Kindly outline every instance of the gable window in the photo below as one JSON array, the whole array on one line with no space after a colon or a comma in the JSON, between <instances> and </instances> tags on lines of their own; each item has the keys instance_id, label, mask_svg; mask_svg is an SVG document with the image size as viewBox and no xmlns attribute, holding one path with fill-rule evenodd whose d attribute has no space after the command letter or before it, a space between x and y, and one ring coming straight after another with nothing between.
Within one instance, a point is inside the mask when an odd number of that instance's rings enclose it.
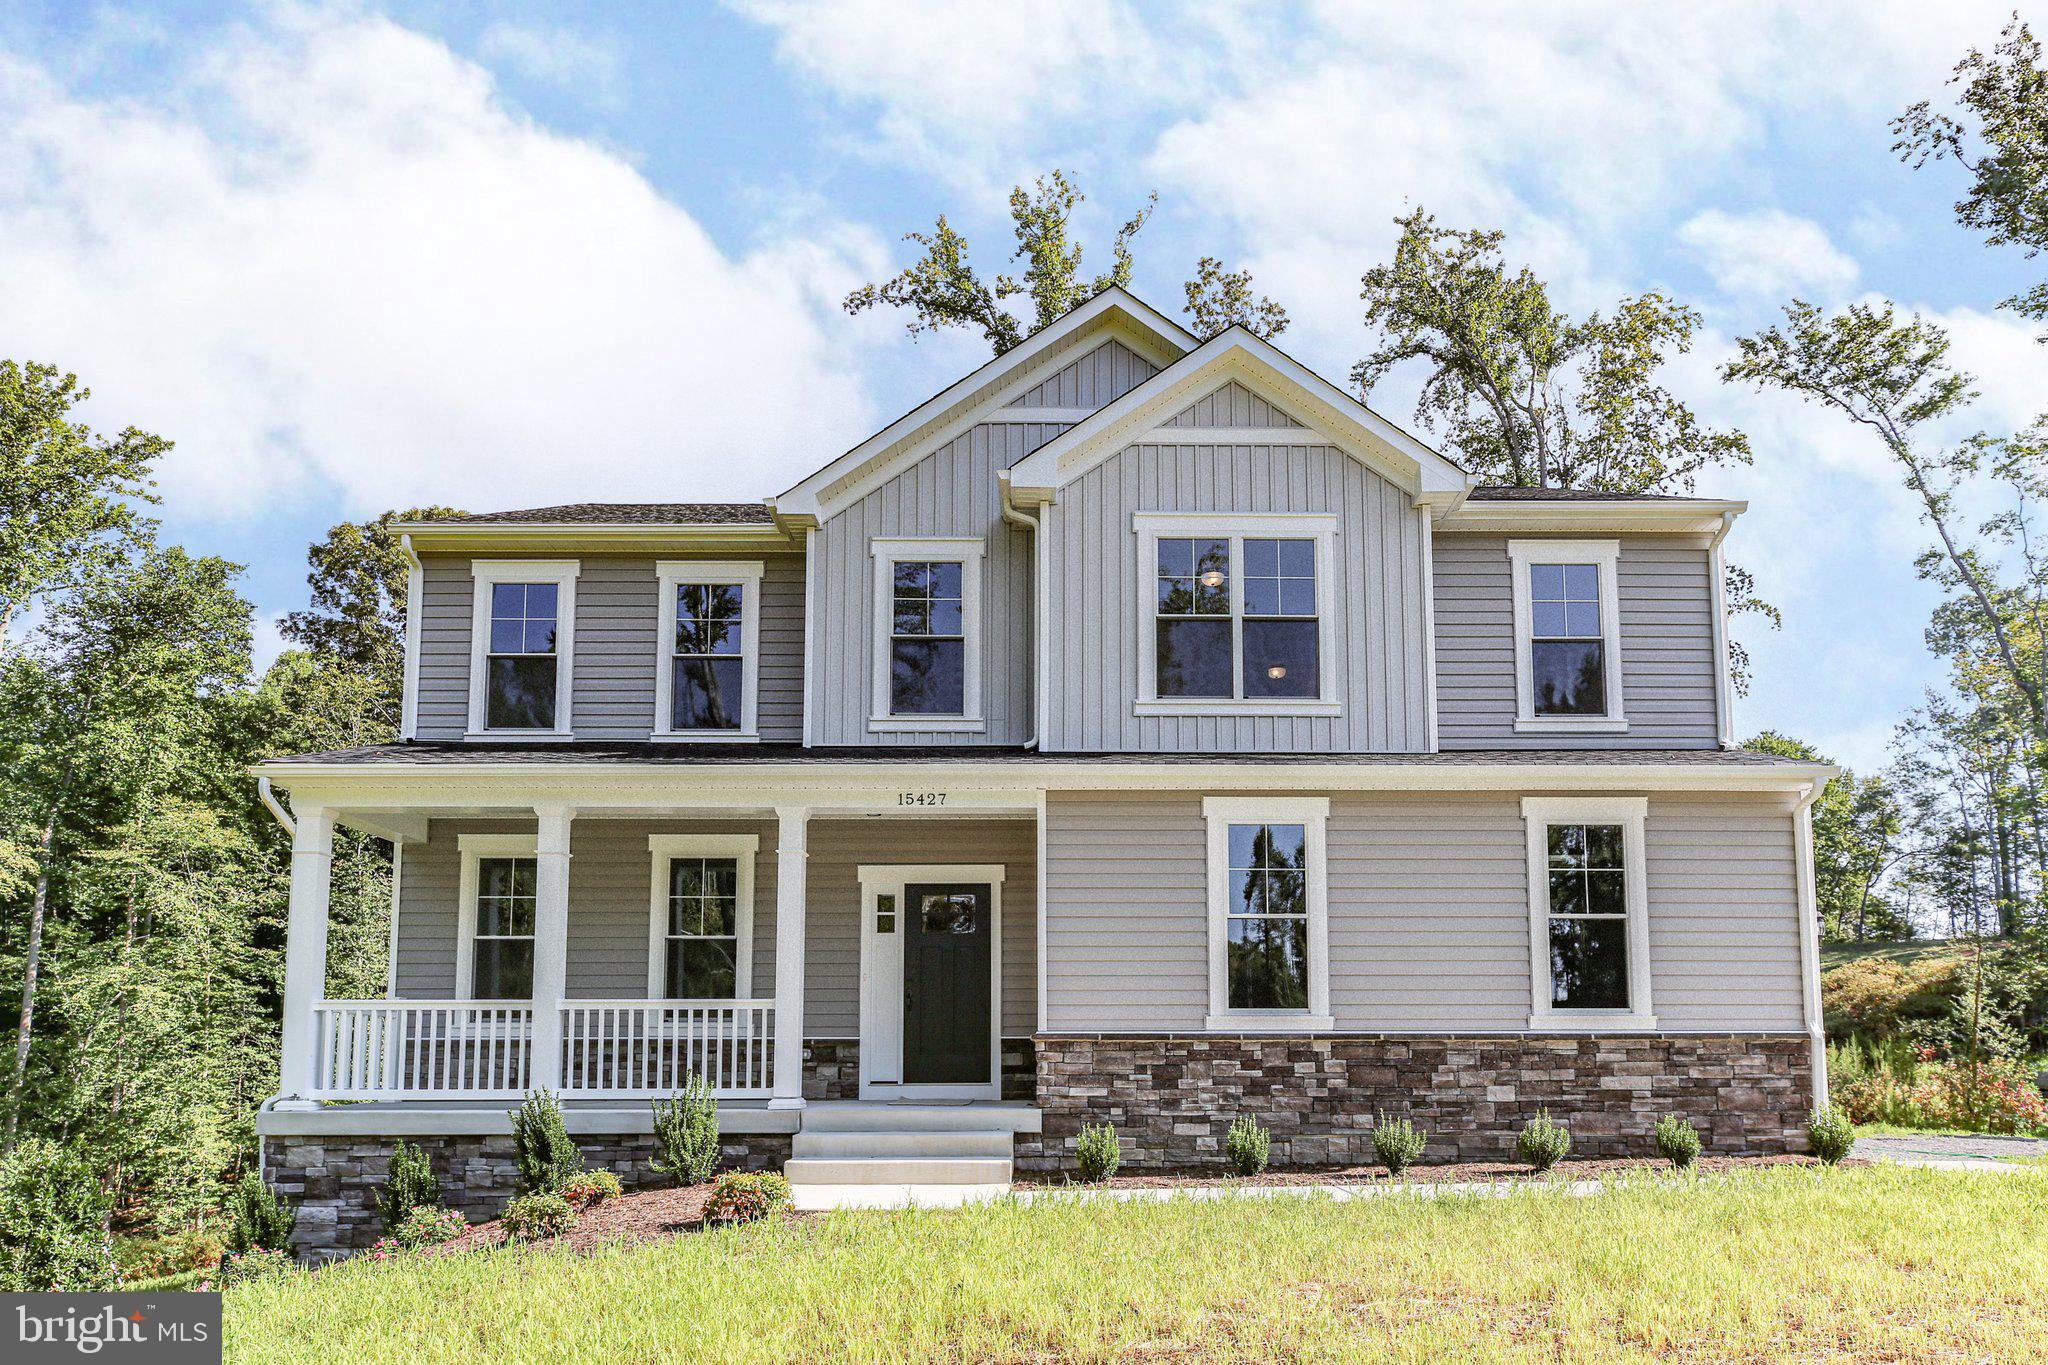
<instances>
[{"instance_id":1,"label":"gable window","mask_svg":"<svg viewBox=\"0 0 2048 1365\"><path fill-rule=\"evenodd\" d=\"M456 996L480 1000L526 1000L532 998L537 900L537 860L533 835L459 835L461 863L457 936Z\"/></svg>"},{"instance_id":2,"label":"gable window","mask_svg":"<svg viewBox=\"0 0 2048 1365\"><path fill-rule=\"evenodd\" d=\"M1326 827L1328 800L1320 798L1209 798L1203 803L1209 838L1210 1029L1332 1027L1328 995Z\"/></svg>"},{"instance_id":3,"label":"gable window","mask_svg":"<svg viewBox=\"0 0 2048 1365\"><path fill-rule=\"evenodd\" d=\"M1335 518L1252 515L1221 516L1141 513L1134 518L1142 556L1139 714L1190 714L1274 711L1299 714L1333 714L1338 710L1328 674L1333 657L1331 619L1325 605L1330 579Z\"/></svg>"},{"instance_id":4,"label":"gable window","mask_svg":"<svg viewBox=\"0 0 2048 1365\"><path fill-rule=\"evenodd\" d=\"M1617 634L1617 584L1618 542L1509 541L1516 633L1517 731L1624 733Z\"/></svg>"},{"instance_id":5,"label":"gable window","mask_svg":"<svg viewBox=\"0 0 2048 1365\"><path fill-rule=\"evenodd\" d=\"M1650 1026L1646 892L1643 883L1643 845L1646 803L1643 798L1527 798L1522 805L1528 825L1531 901L1532 1027L1567 1025L1575 1021Z\"/></svg>"},{"instance_id":6,"label":"gable window","mask_svg":"<svg viewBox=\"0 0 2048 1365\"><path fill-rule=\"evenodd\" d=\"M546 738L565 737L570 733L570 689L572 676L575 584L579 565L574 561L476 561L471 565L474 582L469 730L473 736Z\"/></svg>"},{"instance_id":7,"label":"gable window","mask_svg":"<svg viewBox=\"0 0 2048 1365\"><path fill-rule=\"evenodd\" d=\"M752 835L651 835L648 841L653 858L648 991L650 998L678 1000L718 1000L750 998L752 973L753 873L759 838Z\"/></svg>"},{"instance_id":8,"label":"gable window","mask_svg":"<svg viewBox=\"0 0 2048 1365\"><path fill-rule=\"evenodd\" d=\"M663 615L657 662L656 737L702 740L749 740L757 737L759 622L763 566L758 562L664 561L657 564Z\"/></svg>"},{"instance_id":9,"label":"gable window","mask_svg":"<svg viewBox=\"0 0 2048 1365\"><path fill-rule=\"evenodd\" d=\"M875 541L875 611L879 626L871 730L982 730L980 671L980 570L983 548L980 540L880 541Z\"/></svg>"}]
</instances>

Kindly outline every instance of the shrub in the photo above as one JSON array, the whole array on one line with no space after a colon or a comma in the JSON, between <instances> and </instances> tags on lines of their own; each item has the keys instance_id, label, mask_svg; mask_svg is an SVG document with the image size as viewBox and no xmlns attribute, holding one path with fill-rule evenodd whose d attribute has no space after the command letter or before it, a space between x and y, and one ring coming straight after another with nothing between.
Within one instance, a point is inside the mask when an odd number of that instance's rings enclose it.
<instances>
[{"instance_id":1,"label":"shrub","mask_svg":"<svg viewBox=\"0 0 2048 1365\"><path fill-rule=\"evenodd\" d=\"M246 1172L227 1203L230 1220L227 1248L232 1253L245 1254L258 1249L279 1252L290 1258L295 1217L290 1205L270 1190L255 1171Z\"/></svg>"},{"instance_id":2,"label":"shrub","mask_svg":"<svg viewBox=\"0 0 2048 1365\"><path fill-rule=\"evenodd\" d=\"M1691 1166L1700 1154L1702 1144L1699 1133L1688 1120L1678 1115L1666 1115L1656 1125L1654 1137L1656 1150L1676 1168L1684 1169Z\"/></svg>"},{"instance_id":3,"label":"shrub","mask_svg":"<svg viewBox=\"0 0 2048 1365\"><path fill-rule=\"evenodd\" d=\"M1240 1176L1253 1176L1265 1169L1269 1161L1270 1132L1255 1119L1245 1115L1234 1121L1226 1137L1225 1150L1228 1160Z\"/></svg>"},{"instance_id":4,"label":"shrub","mask_svg":"<svg viewBox=\"0 0 2048 1365\"><path fill-rule=\"evenodd\" d=\"M748 1223L770 1218L790 1202L790 1189L782 1175L770 1172L727 1171L718 1177L706 1202L704 1215L707 1223L721 1225Z\"/></svg>"},{"instance_id":5,"label":"shrub","mask_svg":"<svg viewBox=\"0 0 2048 1365\"><path fill-rule=\"evenodd\" d=\"M1824 1017L1830 1033L1856 1032L1880 1036L1890 1034L1909 1021L1937 1019L1946 1013L1962 985L1963 960L1954 954L1928 954L1906 964L1873 955L1829 969L1821 978Z\"/></svg>"},{"instance_id":6,"label":"shrub","mask_svg":"<svg viewBox=\"0 0 2048 1365\"><path fill-rule=\"evenodd\" d=\"M1854 1127L1847 1117L1832 1107L1814 1109L1811 1115L1808 1132L1810 1151L1825 1164L1834 1165L1848 1155L1854 1141Z\"/></svg>"},{"instance_id":7,"label":"shrub","mask_svg":"<svg viewBox=\"0 0 2048 1365\"><path fill-rule=\"evenodd\" d=\"M399 1140L394 1147L384 1188L377 1197L377 1207L387 1233L396 1234L416 1208L438 1208L441 1202L441 1191L427 1155L421 1147Z\"/></svg>"},{"instance_id":8,"label":"shrub","mask_svg":"<svg viewBox=\"0 0 2048 1365\"><path fill-rule=\"evenodd\" d=\"M1081 1180L1088 1183L1099 1183L1112 1178L1120 1163L1120 1149L1114 1125L1084 1125L1076 1140L1076 1158Z\"/></svg>"},{"instance_id":9,"label":"shrub","mask_svg":"<svg viewBox=\"0 0 2048 1365\"><path fill-rule=\"evenodd\" d=\"M578 1217L576 1209L559 1193L529 1192L510 1200L500 1218L508 1240L531 1240L561 1236L570 1231L576 1224Z\"/></svg>"},{"instance_id":10,"label":"shrub","mask_svg":"<svg viewBox=\"0 0 2048 1365\"><path fill-rule=\"evenodd\" d=\"M584 1167L581 1156L567 1133L559 1103L551 1092L543 1090L529 1094L520 1108L512 1113L515 1162L519 1173L519 1187L521 1194L553 1194Z\"/></svg>"},{"instance_id":11,"label":"shrub","mask_svg":"<svg viewBox=\"0 0 2048 1365\"><path fill-rule=\"evenodd\" d=\"M400 1223L393 1239L399 1247L409 1250L448 1242L468 1231L468 1220L459 1210L435 1207L418 1206Z\"/></svg>"},{"instance_id":12,"label":"shrub","mask_svg":"<svg viewBox=\"0 0 2048 1365\"><path fill-rule=\"evenodd\" d=\"M295 1269L295 1263L289 1253L282 1249L269 1247L256 1247L245 1251L231 1252L221 1262L218 1280L213 1287L219 1289L285 1274Z\"/></svg>"},{"instance_id":13,"label":"shrub","mask_svg":"<svg viewBox=\"0 0 2048 1365\"><path fill-rule=\"evenodd\" d=\"M1424 1153L1427 1141L1427 1132L1417 1128L1406 1118L1391 1118L1383 1113L1377 1113L1372 1136L1374 1154L1393 1176L1398 1176Z\"/></svg>"},{"instance_id":14,"label":"shrub","mask_svg":"<svg viewBox=\"0 0 2048 1365\"><path fill-rule=\"evenodd\" d=\"M719 1130L716 1107L702 1074L693 1072L680 1096L668 1101L657 1100L653 1102L654 1128L657 1150L652 1166L679 1185L697 1185L711 1178L719 1158Z\"/></svg>"},{"instance_id":15,"label":"shrub","mask_svg":"<svg viewBox=\"0 0 2048 1365\"><path fill-rule=\"evenodd\" d=\"M1540 1172L1546 1172L1570 1152L1571 1140L1568 1128L1553 1121L1545 1110L1541 1110L1536 1117L1527 1123L1516 1140L1515 1151L1517 1158Z\"/></svg>"},{"instance_id":16,"label":"shrub","mask_svg":"<svg viewBox=\"0 0 2048 1365\"><path fill-rule=\"evenodd\" d=\"M570 1178L562 1187L560 1193L575 1208L593 1207L622 1193L621 1183L615 1174L608 1170L596 1169L582 1172Z\"/></svg>"},{"instance_id":17,"label":"shrub","mask_svg":"<svg viewBox=\"0 0 2048 1365\"><path fill-rule=\"evenodd\" d=\"M106 1229L108 1202L101 1183L80 1160L45 1139L27 1138L0 1160L0 1292L83 1291L111 1290L120 1276Z\"/></svg>"},{"instance_id":18,"label":"shrub","mask_svg":"<svg viewBox=\"0 0 2048 1365\"><path fill-rule=\"evenodd\" d=\"M117 1240L113 1248L125 1290L132 1289L135 1284L186 1275L196 1270L210 1269L219 1263L225 1248L219 1236L210 1232L188 1230L165 1235L129 1237Z\"/></svg>"}]
</instances>

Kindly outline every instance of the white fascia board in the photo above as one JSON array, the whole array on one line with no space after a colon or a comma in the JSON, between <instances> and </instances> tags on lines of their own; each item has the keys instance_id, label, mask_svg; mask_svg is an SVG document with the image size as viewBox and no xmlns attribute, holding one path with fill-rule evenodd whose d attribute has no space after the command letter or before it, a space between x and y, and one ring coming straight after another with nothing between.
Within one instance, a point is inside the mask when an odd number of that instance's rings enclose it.
<instances>
[{"instance_id":1,"label":"white fascia board","mask_svg":"<svg viewBox=\"0 0 2048 1365\"><path fill-rule=\"evenodd\" d=\"M1730 521L1747 510L1748 502L1704 499L1643 501L1525 500L1507 501L1467 500L1440 519L1438 529L1444 532L1617 532L1628 531L1722 535Z\"/></svg>"},{"instance_id":2,"label":"white fascia board","mask_svg":"<svg viewBox=\"0 0 2048 1365\"><path fill-rule=\"evenodd\" d=\"M555 555L580 551L629 553L760 552L790 552L802 549L802 539L773 522L752 523L407 523L414 550L421 553L479 552L510 555L524 553Z\"/></svg>"},{"instance_id":3,"label":"white fascia board","mask_svg":"<svg viewBox=\"0 0 2048 1365\"><path fill-rule=\"evenodd\" d=\"M1149 360L1170 360L1196 348L1196 339L1178 324L1120 288L1111 287L1000 356L995 357L770 501L779 517L825 519L832 508L847 501L848 481L856 479L861 487L881 475L868 467L899 453L905 444L932 445L926 438L932 428L959 418L964 409L999 406L992 392L1011 384L1018 372L1034 369L1046 358L1069 350L1105 317L1126 322L1119 339L1138 341L1140 351L1150 351Z\"/></svg>"}]
</instances>

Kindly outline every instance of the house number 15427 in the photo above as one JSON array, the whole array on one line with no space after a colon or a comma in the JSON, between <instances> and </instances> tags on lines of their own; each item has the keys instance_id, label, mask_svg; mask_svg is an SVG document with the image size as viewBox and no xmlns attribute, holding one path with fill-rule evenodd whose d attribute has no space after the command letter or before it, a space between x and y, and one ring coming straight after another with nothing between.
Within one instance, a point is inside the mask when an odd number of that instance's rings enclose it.
<instances>
[{"instance_id":1,"label":"house number 15427","mask_svg":"<svg viewBox=\"0 0 2048 1365\"><path fill-rule=\"evenodd\" d=\"M947 794L943 792L923 791L925 792L899 792L899 807L937 807L946 805Z\"/></svg>"}]
</instances>

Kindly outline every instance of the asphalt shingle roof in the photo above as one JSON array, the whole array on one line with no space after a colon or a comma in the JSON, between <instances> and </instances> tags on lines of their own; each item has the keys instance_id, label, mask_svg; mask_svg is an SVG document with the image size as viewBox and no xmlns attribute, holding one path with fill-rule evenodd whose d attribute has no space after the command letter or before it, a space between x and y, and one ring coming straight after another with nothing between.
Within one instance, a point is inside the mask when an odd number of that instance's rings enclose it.
<instances>
[{"instance_id":1,"label":"asphalt shingle roof","mask_svg":"<svg viewBox=\"0 0 2048 1365\"><path fill-rule=\"evenodd\" d=\"M707 503L641 504L580 503L557 506L460 515L441 519L429 524L503 523L512 524L751 525L773 522L772 509L761 503Z\"/></svg>"},{"instance_id":2,"label":"asphalt shingle roof","mask_svg":"<svg viewBox=\"0 0 2048 1365\"><path fill-rule=\"evenodd\" d=\"M1587 489L1493 485L1480 485L1469 494L1469 501L1605 501L1628 502L1669 501L1693 501L1700 500L1687 495L1644 493L1631 494Z\"/></svg>"}]
</instances>

